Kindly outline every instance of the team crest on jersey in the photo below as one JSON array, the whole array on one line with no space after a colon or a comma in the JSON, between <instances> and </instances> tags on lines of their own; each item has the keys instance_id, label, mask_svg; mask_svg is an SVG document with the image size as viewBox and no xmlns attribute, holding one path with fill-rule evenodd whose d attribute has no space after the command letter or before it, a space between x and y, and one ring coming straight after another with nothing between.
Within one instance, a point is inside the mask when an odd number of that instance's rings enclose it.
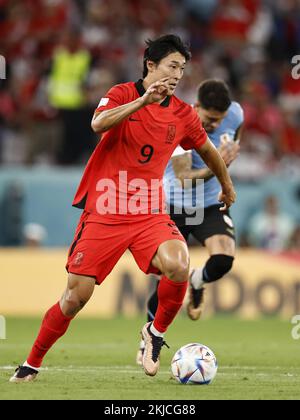
<instances>
[{"instance_id":1,"label":"team crest on jersey","mask_svg":"<svg viewBox=\"0 0 300 420\"><path fill-rule=\"evenodd\" d=\"M220 140L226 142L228 142L232 140L229 134L227 133L222 133L224 134L220 135Z\"/></svg>"},{"instance_id":2,"label":"team crest on jersey","mask_svg":"<svg viewBox=\"0 0 300 420\"><path fill-rule=\"evenodd\" d=\"M76 256L75 257L74 261L74 265L78 266L81 265L84 255L82 252L78 252Z\"/></svg>"},{"instance_id":3,"label":"team crest on jersey","mask_svg":"<svg viewBox=\"0 0 300 420\"><path fill-rule=\"evenodd\" d=\"M176 125L170 125L169 124L168 129L166 140L167 145L168 144L172 144L175 138L176 134Z\"/></svg>"}]
</instances>

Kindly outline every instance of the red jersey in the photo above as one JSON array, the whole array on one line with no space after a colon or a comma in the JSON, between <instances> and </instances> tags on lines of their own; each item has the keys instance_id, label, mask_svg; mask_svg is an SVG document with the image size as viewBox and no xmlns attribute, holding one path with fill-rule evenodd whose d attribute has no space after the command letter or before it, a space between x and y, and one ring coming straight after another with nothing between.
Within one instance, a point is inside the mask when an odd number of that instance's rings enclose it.
<instances>
[{"instance_id":1,"label":"red jersey","mask_svg":"<svg viewBox=\"0 0 300 420\"><path fill-rule=\"evenodd\" d=\"M207 135L196 112L192 107L176 97L172 96L167 98L160 104L155 103L145 106L104 133L89 161L74 199L73 205L95 215L116 214L120 215L131 214L151 214L164 212L163 177L166 166L171 157L174 150L179 145L186 150L195 148L199 149L206 141ZM136 83L131 82L113 86L100 102L97 112L114 108L133 101L145 93L141 79Z\"/></svg>"}]
</instances>

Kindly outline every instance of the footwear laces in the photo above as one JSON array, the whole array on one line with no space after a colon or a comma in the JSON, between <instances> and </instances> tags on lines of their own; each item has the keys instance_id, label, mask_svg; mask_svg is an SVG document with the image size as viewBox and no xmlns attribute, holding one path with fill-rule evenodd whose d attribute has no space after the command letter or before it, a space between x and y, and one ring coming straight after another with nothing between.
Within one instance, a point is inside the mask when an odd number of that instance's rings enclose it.
<instances>
[{"instance_id":1,"label":"footwear laces","mask_svg":"<svg viewBox=\"0 0 300 420\"><path fill-rule=\"evenodd\" d=\"M170 348L166 342L164 341L162 337L158 337L153 334L150 332L152 339L152 345L153 349L152 354L152 358L153 362L157 362L158 358L159 358L160 352L162 347L165 346L168 348Z\"/></svg>"},{"instance_id":2,"label":"footwear laces","mask_svg":"<svg viewBox=\"0 0 300 420\"><path fill-rule=\"evenodd\" d=\"M19 378L23 378L29 375L35 374L39 372L29 367L25 366L18 366L15 371L16 373L17 371L17 377Z\"/></svg>"}]
</instances>

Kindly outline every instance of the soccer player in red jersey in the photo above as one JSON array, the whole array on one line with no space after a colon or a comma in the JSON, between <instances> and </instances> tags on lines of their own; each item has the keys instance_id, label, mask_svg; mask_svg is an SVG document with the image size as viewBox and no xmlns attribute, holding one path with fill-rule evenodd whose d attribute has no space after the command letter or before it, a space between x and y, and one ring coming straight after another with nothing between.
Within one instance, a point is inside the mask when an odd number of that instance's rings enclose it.
<instances>
[{"instance_id":1,"label":"soccer player in red jersey","mask_svg":"<svg viewBox=\"0 0 300 420\"><path fill-rule=\"evenodd\" d=\"M235 192L225 164L203 128L195 109L173 95L176 87L183 75L185 66L191 54L178 36L166 35L148 43L144 55L143 80L116 85L101 100L92 120L92 129L103 136L90 159L72 205L84 209L69 252L67 265L68 277L67 287L60 301L47 311L37 338L25 363L17 369L10 381L15 382L31 381L36 377L45 355L52 346L66 331L71 321L90 299L96 284L101 284L126 250L130 250L138 265L146 273L162 273L158 292L159 303L154 321L145 325L141 333L145 343L143 365L146 375L154 376L158 372L160 351L164 343L163 336L181 307L187 289L189 273L189 256L186 243L175 224L165 211L162 180L165 168L175 148L179 145L186 150L195 149L219 180L222 188L219 199L224 203L224 208L230 207L235 200Z\"/></svg>"}]
</instances>

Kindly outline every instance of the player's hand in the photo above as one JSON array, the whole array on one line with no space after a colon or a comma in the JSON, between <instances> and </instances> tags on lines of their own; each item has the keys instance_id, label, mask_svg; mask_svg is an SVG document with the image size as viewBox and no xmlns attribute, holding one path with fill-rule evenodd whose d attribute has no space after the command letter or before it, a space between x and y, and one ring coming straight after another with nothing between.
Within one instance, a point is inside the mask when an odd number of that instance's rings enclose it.
<instances>
[{"instance_id":1,"label":"player's hand","mask_svg":"<svg viewBox=\"0 0 300 420\"><path fill-rule=\"evenodd\" d=\"M219 147L218 150L225 163L228 168L234 160L238 157L240 149L240 146L238 142L233 142L235 141L222 139Z\"/></svg>"},{"instance_id":2,"label":"player's hand","mask_svg":"<svg viewBox=\"0 0 300 420\"><path fill-rule=\"evenodd\" d=\"M142 98L144 102L145 105L149 105L149 104L161 101L166 97L169 89L168 81L171 79L167 78L163 78L150 85L146 91Z\"/></svg>"},{"instance_id":3,"label":"player's hand","mask_svg":"<svg viewBox=\"0 0 300 420\"><path fill-rule=\"evenodd\" d=\"M231 205L235 202L236 198L236 193L232 184L229 184L225 186L222 186L222 190L219 194L219 202L225 203L224 204L224 206L220 208L220 211L224 211L231 207Z\"/></svg>"}]
</instances>

